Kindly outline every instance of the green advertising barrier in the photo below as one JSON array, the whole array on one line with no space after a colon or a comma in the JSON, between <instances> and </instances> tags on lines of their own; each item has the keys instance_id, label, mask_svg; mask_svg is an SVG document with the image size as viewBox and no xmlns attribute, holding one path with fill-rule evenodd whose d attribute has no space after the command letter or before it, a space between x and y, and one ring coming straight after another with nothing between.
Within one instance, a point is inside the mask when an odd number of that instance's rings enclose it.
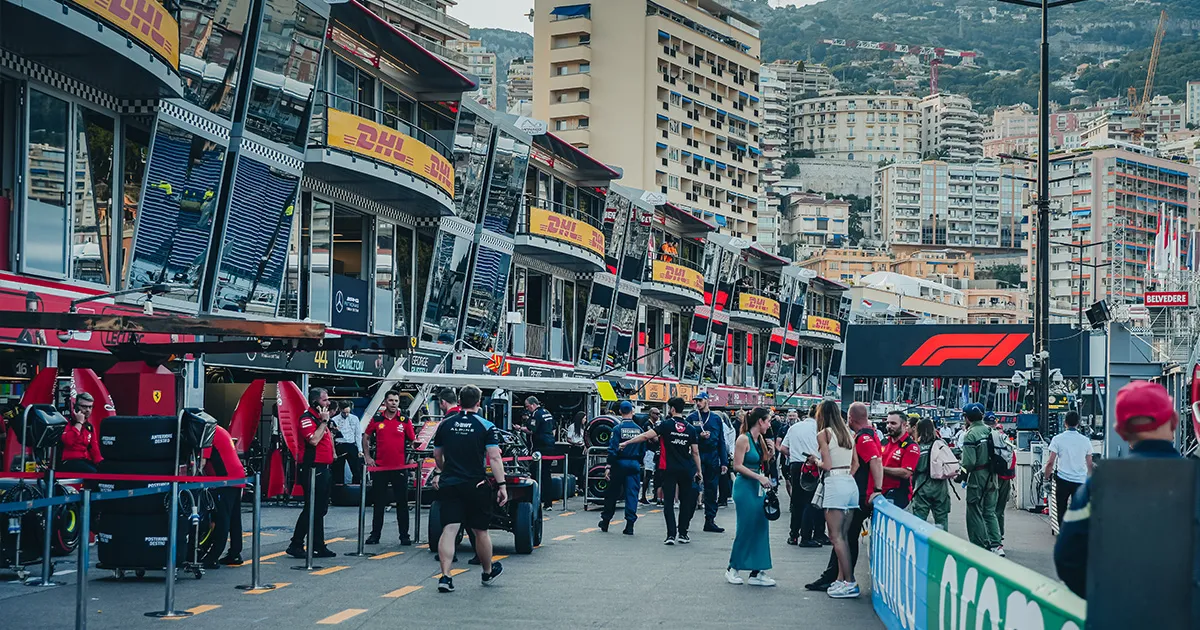
<instances>
[{"instance_id":1,"label":"green advertising barrier","mask_svg":"<svg viewBox=\"0 0 1200 630\"><path fill-rule=\"evenodd\" d=\"M988 629L1011 630L1081 630L1085 627L1086 602L1069 591L1063 584L977 547L962 539L935 528L881 498L875 501L871 530L873 601L876 612L889 630L969 630Z\"/></svg>"}]
</instances>

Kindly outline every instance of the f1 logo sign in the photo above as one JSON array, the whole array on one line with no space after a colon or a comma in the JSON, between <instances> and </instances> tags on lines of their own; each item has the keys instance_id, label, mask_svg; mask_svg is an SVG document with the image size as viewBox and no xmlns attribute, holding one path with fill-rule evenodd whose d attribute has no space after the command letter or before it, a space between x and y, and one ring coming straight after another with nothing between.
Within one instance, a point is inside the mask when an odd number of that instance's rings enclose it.
<instances>
[{"instance_id":1,"label":"f1 logo sign","mask_svg":"<svg viewBox=\"0 0 1200 630\"><path fill-rule=\"evenodd\" d=\"M979 360L977 365L981 367L991 367L998 366L1007 359L1007 366L1015 365L1016 360L1008 356L1030 335L1021 333L1005 334L950 334L937 334L927 340L903 362L903 366L935 367L943 365L944 361L970 359Z\"/></svg>"}]
</instances>

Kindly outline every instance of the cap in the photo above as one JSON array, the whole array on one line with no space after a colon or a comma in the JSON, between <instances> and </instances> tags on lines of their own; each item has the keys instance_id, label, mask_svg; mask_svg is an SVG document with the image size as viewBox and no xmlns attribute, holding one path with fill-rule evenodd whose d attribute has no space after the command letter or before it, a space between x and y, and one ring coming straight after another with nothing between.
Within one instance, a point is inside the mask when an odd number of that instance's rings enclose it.
<instances>
[{"instance_id":1,"label":"cap","mask_svg":"<svg viewBox=\"0 0 1200 630\"><path fill-rule=\"evenodd\" d=\"M985 423L990 424L995 424L997 421L997 417L994 413L989 411L985 414L984 419Z\"/></svg>"},{"instance_id":2,"label":"cap","mask_svg":"<svg viewBox=\"0 0 1200 630\"><path fill-rule=\"evenodd\" d=\"M633 404L629 401L621 401L618 407L619 413L624 414L633 413Z\"/></svg>"},{"instance_id":3,"label":"cap","mask_svg":"<svg viewBox=\"0 0 1200 630\"><path fill-rule=\"evenodd\" d=\"M1126 385L1119 390L1116 401L1116 428L1118 433L1122 435L1151 431L1169 422L1175 415L1174 404L1166 389L1161 385L1147 381L1136 381ZM1133 424L1129 421L1135 418L1150 418L1152 421Z\"/></svg>"},{"instance_id":4,"label":"cap","mask_svg":"<svg viewBox=\"0 0 1200 630\"><path fill-rule=\"evenodd\" d=\"M707 391L702 391L693 396L693 400L709 400L710 396Z\"/></svg>"},{"instance_id":5,"label":"cap","mask_svg":"<svg viewBox=\"0 0 1200 630\"><path fill-rule=\"evenodd\" d=\"M962 413L964 417L971 421L977 421L983 419L985 411L984 407L979 403L971 403L963 407Z\"/></svg>"}]
</instances>

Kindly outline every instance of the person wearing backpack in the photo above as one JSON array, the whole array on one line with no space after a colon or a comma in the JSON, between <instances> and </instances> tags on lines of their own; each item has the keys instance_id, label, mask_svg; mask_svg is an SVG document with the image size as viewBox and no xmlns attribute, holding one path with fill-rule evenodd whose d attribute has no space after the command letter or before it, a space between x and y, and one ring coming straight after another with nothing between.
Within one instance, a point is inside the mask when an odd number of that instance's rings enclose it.
<instances>
[{"instance_id":1,"label":"person wearing backpack","mask_svg":"<svg viewBox=\"0 0 1200 630\"><path fill-rule=\"evenodd\" d=\"M935 431L933 423L930 419L922 419L917 423L915 436L920 449L920 456L914 474L913 498L908 507L909 512L924 521L932 511L935 525L944 531L948 529L948 518L951 507L949 496L949 485L951 480L956 477L960 469L959 463L949 446Z\"/></svg>"},{"instance_id":2,"label":"person wearing backpack","mask_svg":"<svg viewBox=\"0 0 1200 630\"><path fill-rule=\"evenodd\" d=\"M1016 475L1016 454L1011 442L998 425L998 420L994 413L988 412L985 416L985 423L993 432L993 439L1002 439L1008 447L1009 455L1007 469L997 474L997 501L995 510L1001 542L996 551L997 555L1005 557L1003 542L1005 531L1005 514L1012 490L1012 483Z\"/></svg>"},{"instance_id":3,"label":"person wearing backpack","mask_svg":"<svg viewBox=\"0 0 1200 630\"><path fill-rule=\"evenodd\" d=\"M969 424L963 439L962 454L962 471L957 479L967 481L966 498L966 522L968 537L971 543L995 553L1000 544L999 527L995 512L998 493L996 474L993 464L993 432L984 422L985 409L980 403L971 403L963 407L963 416ZM1007 457L1000 466L1006 466Z\"/></svg>"}]
</instances>

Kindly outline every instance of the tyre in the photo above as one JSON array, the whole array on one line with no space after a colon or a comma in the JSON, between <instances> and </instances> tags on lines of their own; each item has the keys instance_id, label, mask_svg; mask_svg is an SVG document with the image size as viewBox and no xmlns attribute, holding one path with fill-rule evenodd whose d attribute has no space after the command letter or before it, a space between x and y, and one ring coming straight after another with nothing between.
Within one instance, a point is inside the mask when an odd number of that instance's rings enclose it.
<instances>
[{"instance_id":1,"label":"tyre","mask_svg":"<svg viewBox=\"0 0 1200 630\"><path fill-rule=\"evenodd\" d=\"M589 422L585 431L585 439L587 446L591 447L604 446L608 446L610 440L616 423L615 419L609 416L598 416Z\"/></svg>"},{"instance_id":2,"label":"tyre","mask_svg":"<svg viewBox=\"0 0 1200 630\"><path fill-rule=\"evenodd\" d=\"M562 476L555 475L550 478L549 483L544 492L543 499L552 502L562 500L563 496L564 480Z\"/></svg>"},{"instance_id":3,"label":"tyre","mask_svg":"<svg viewBox=\"0 0 1200 630\"><path fill-rule=\"evenodd\" d=\"M69 555L76 550L84 532L89 529L80 520L80 507L77 503L55 506L53 513L52 536L52 555L57 556ZM54 496L77 495L76 489L66 486L56 485Z\"/></svg>"},{"instance_id":4,"label":"tyre","mask_svg":"<svg viewBox=\"0 0 1200 630\"><path fill-rule=\"evenodd\" d=\"M515 505L514 528L514 546L517 554L531 554L535 545L534 540L534 508L531 503L523 502Z\"/></svg>"},{"instance_id":5,"label":"tyre","mask_svg":"<svg viewBox=\"0 0 1200 630\"><path fill-rule=\"evenodd\" d=\"M100 429L100 448L103 459L122 461L166 460L174 462L176 454L176 445L177 419L173 416L112 416L104 420Z\"/></svg>"},{"instance_id":6,"label":"tyre","mask_svg":"<svg viewBox=\"0 0 1200 630\"><path fill-rule=\"evenodd\" d=\"M563 476L566 497L574 497L577 492L577 480L574 474L568 474Z\"/></svg>"},{"instance_id":7,"label":"tyre","mask_svg":"<svg viewBox=\"0 0 1200 630\"><path fill-rule=\"evenodd\" d=\"M591 468L588 472L588 478L587 480L589 496L596 498L603 497L606 491L608 482L604 477L605 469L605 465L598 465Z\"/></svg>"},{"instance_id":8,"label":"tyre","mask_svg":"<svg viewBox=\"0 0 1200 630\"><path fill-rule=\"evenodd\" d=\"M440 502L435 500L430 505L428 516L428 528L427 532L429 544L431 550L436 550L443 526L440 513Z\"/></svg>"},{"instance_id":9,"label":"tyre","mask_svg":"<svg viewBox=\"0 0 1200 630\"><path fill-rule=\"evenodd\" d=\"M544 524L542 511L540 507L534 517L533 544L535 547L542 544Z\"/></svg>"},{"instance_id":10,"label":"tyre","mask_svg":"<svg viewBox=\"0 0 1200 630\"><path fill-rule=\"evenodd\" d=\"M97 513L131 515L141 515L164 514L169 500L169 491L163 493L101 501L96 504ZM104 459L97 466L99 474L165 475L171 475L174 468L174 460L142 461L125 461ZM101 492L108 492L139 489L150 487L169 487L171 482L113 481L95 481L94 490Z\"/></svg>"}]
</instances>

